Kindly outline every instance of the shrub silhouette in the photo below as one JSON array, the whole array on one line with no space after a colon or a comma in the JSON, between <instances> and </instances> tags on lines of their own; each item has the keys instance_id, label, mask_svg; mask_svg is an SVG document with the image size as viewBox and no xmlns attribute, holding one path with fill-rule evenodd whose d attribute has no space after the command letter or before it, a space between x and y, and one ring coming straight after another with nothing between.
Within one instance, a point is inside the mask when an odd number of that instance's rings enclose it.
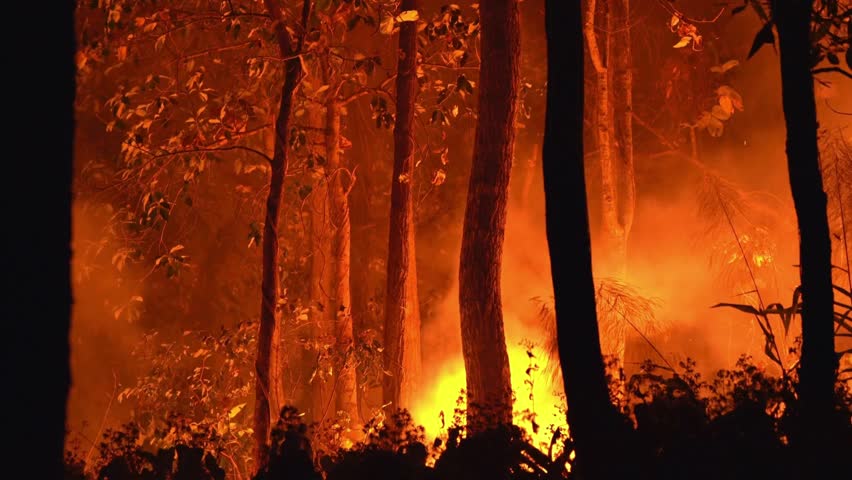
<instances>
[{"instance_id":1,"label":"shrub silhouette","mask_svg":"<svg viewBox=\"0 0 852 480\"><path fill-rule=\"evenodd\" d=\"M633 422L638 440L637 455L645 460L639 478L670 479L749 479L770 478L777 480L809 477L813 472L802 472L797 438L801 427L797 411L795 375L776 379L752 364L750 358L742 356L735 369L719 371L709 382L702 379L691 360L681 364L678 374L646 362L639 373L612 389L625 394L613 398L626 413L625 421ZM557 428L547 452L535 447L522 427L507 425L471 434L459 419L464 416L462 411L443 436L428 443L423 428L416 425L408 411L399 411L365 425L363 440L350 448L317 453L312 446L312 431L295 408L285 407L272 431L268 465L253 480L349 480L362 479L427 480L518 479L522 480L585 479L578 473L573 473L572 441ZM95 476L86 476L80 458L70 453L66 458L66 480L220 480L226 477L214 454L184 437L168 448L146 450L138 446L139 428L129 424L122 429L105 433ZM852 449L852 395L847 384L837 383L836 429L830 432L833 450L825 454L840 463Z\"/></svg>"}]
</instances>

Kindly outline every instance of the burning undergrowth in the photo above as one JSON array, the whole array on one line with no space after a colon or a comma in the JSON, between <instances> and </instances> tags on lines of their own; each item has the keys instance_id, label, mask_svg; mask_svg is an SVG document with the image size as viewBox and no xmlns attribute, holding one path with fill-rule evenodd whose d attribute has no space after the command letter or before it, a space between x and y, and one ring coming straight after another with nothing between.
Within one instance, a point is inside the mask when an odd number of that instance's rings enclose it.
<instances>
[{"instance_id":1,"label":"burning undergrowth","mask_svg":"<svg viewBox=\"0 0 852 480\"><path fill-rule=\"evenodd\" d=\"M334 448L316 448L330 425L307 424L297 409L285 406L272 433L271 461L265 470L254 475L250 463L240 465L233 459L247 456L243 446L226 439L228 429L219 424L198 422L181 415L163 413L163 426L149 435L136 421L102 435L98 456L85 463L79 451L68 451L66 479L102 478L115 480L160 479L164 478L209 480L226 478L275 480L284 478L344 480L362 478L427 479L498 478L536 479L581 478L582 462L575 455L569 429L564 425L538 425L534 419L528 426L505 426L471 435L466 426L463 396L452 414L445 417L445 430L437 436L429 435L406 410L373 418L364 426L356 442L345 447L341 442ZM608 366L612 392L626 392L625 396L612 395L623 413L629 418L658 478L753 478L754 472L771 472L773 478L794 478L798 432L800 428L795 374L780 378L755 365L751 358L742 356L734 369L718 371L712 378L704 379L691 360L671 368L648 362L627 380L614 359ZM852 442L852 388L839 382L836 391L837 432L825 432L835 437L838 455ZM537 443L536 434L548 441Z\"/></svg>"}]
</instances>

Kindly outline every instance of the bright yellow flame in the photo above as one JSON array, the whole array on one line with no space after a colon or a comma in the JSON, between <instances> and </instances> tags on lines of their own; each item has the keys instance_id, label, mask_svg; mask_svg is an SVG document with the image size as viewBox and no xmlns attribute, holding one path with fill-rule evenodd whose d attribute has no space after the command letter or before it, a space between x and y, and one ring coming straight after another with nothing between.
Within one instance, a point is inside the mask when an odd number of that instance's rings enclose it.
<instances>
[{"instance_id":1,"label":"bright yellow flame","mask_svg":"<svg viewBox=\"0 0 852 480\"><path fill-rule=\"evenodd\" d=\"M513 388L516 398L514 406L515 416L515 424L524 428L530 435L534 445L549 445L552 434L548 426L562 427L564 434L565 420L560 408L563 402L560 397L561 387L552 385L550 372L546 371L546 359L537 357L532 360L539 367L526 372L531 365L526 347L515 344L509 344L508 351ZM424 427L428 438L433 438L446 432L446 428L452 425L454 411L457 407L457 400L466 384L464 365L460 358L446 362L435 375L436 381L429 387L419 403L412 408L414 419ZM534 413L536 422L539 426L538 433L533 432L530 419L526 412ZM440 419L443 411L444 425Z\"/></svg>"},{"instance_id":2,"label":"bright yellow flame","mask_svg":"<svg viewBox=\"0 0 852 480\"><path fill-rule=\"evenodd\" d=\"M761 267L770 263L774 260L771 254L767 253L757 254L757 253L753 255L753 259L754 263L757 267Z\"/></svg>"}]
</instances>

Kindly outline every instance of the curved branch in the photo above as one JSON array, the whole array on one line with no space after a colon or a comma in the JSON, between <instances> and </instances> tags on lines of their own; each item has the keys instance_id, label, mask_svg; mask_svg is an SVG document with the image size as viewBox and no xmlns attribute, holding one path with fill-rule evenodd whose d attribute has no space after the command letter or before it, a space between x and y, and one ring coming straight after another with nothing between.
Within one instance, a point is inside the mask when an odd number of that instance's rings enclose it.
<instances>
[{"instance_id":1,"label":"curved branch","mask_svg":"<svg viewBox=\"0 0 852 480\"><path fill-rule=\"evenodd\" d=\"M832 106L828 100L827 98L824 103L825 103L826 107L834 113L840 115L848 116L852 116L852 112L847 112L839 110Z\"/></svg>"},{"instance_id":2,"label":"curved branch","mask_svg":"<svg viewBox=\"0 0 852 480\"><path fill-rule=\"evenodd\" d=\"M589 0L586 13L584 28L583 28L586 39L590 57L595 70L599 74L604 73L606 70L602 60L595 33L596 0Z\"/></svg>"},{"instance_id":3,"label":"curved branch","mask_svg":"<svg viewBox=\"0 0 852 480\"><path fill-rule=\"evenodd\" d=\"M811 70L811 74L815 75L823 73L837 73L842 75L848 78L852 79L852 73L848 72L840 67L824 67L822 68L816 68Z\"/></svg>"},{"instance_id":4,"label":"curved branch","mask_svg":"<svg viewBox=\"0 0 852 480\"><path fill-rule=\"evenodd\" d=\"M372 88L366 87L361 88L344 98L340 102L341 105L346 105L369 93L381 94L391 99L394 97L387 90L388 85L397 77L396 73L385 80L377 87Z\"/></svg>"},{"instance_id":5,"label":"curved branch","mask_svg":"<svg viewBox=\"0 0 852 480\"><path fill-rule=\"evenodd\" d=\"M200 153L222 151L226 151L241 150L256 154L271 163L272 159L271 157L259 150L250 147L239 145L232 145L234 146L214 147L202 147L177 151L171 152L166 152L158 154L150 154L150 152L146 152L154 158L163 158L181 155L183 154Z\"/></svg>"},{"instance_id":6,"label":"curved branch","mask_svg":"<svg viewBox=\"0 0 852 480\"><path fill-rule=\"evenodd\" d=\"M712 19L706 18L701 19L697 18L693 18L688 16L673 6L669 0L657 0L657 3L661 5L665 10L677 18L681 21L694 24L702 24L715 23L726 9L727 8L723 6L717 14Z\"/></svg>"}]
</instances>

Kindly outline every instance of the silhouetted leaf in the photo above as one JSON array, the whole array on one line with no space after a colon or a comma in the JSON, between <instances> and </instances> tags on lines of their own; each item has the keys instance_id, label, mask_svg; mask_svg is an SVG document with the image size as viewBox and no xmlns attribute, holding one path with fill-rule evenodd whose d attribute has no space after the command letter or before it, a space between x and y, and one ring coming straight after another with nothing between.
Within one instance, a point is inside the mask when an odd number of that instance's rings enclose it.
<instances>
[{"instance_id":1,"label":"silhouetted leaf","mask_svg":"<svg viewBox=\"0 0 852 480\"><path fill-rule=\"evenodd\" d=\"M749 313L755 315L759 315L760 312L751 305L742 304L724 303L719 303L711 307L712 308L727 307L736 309L746 313Z\"/></svg>"},{"instance_id":2,"label":"silhouetted leaf","mask_svg":"<svg viewBox=\"0 0 852 480\"><path fill-rule=\"evenodd\" d=\"M781 363L775 353L773 349L774 342L772 341L771 337L767 337L766 342L764 349L765 354L771 359L777 363Z\"/></svg>"},{"instance_id":3,"label":"silhouetted leaf","mask_svg":"<svg viewBox=\"0 0 852 480\"><path fill-rule=\"evenodd\" d=\"M774 36L772 30L772 22L767 22L756 35L747 57L749 59L765 44L774 44Z\"/></svg>"}]
</instances>

